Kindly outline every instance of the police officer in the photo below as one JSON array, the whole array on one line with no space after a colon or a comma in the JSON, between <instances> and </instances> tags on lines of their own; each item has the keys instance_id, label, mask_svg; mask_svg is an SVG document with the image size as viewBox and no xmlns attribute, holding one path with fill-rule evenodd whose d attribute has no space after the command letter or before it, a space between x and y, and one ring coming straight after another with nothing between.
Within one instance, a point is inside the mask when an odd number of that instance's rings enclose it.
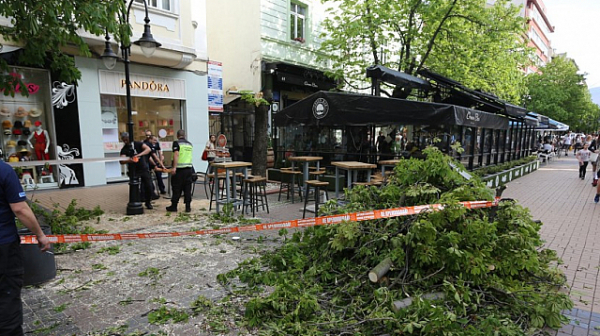
<instances>
[{"instance_id":1,"label":"police officer","mask_svg":"<svg viewBox=\"0 0 600 336\"><path fill-rule=\"evenodd\" d=\"M23 319L22 311L21 292L24 271L23 260L18 232L15 221L15 215L37 238L39 246L42 252L49 250L50 246L49 240L42 231L36 218L26 201L26 196L15 172L8 164L0 161L0 313L0 335L23 335L22 325Z\"/></svg>"},{"instance_id":2,"label":"police officer","mask_svg":"<svg viewBox=\"0 0 600 336\"><path fill-rule=\"evenodd\" d=\"M171 184L172 182L173 193L170 206L165 209L168 211L173 212L177 212L177 205L182 192L184 193L185 212L191 212L191 193L193 168L192 163L193 151L193 147L191 143L185 139L185 131L180 129L177 133L177 140L173 142L172 148L173 150L173 166Z\"/></svg>"}]
</instances>

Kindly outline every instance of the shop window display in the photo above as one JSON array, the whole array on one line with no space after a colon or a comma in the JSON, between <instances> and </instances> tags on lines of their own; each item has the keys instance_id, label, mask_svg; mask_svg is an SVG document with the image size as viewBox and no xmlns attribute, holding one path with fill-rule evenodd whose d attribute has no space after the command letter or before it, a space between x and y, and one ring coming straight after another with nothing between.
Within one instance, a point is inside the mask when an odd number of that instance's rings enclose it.
<instances>
[{"instance_id":1,"label":"shop window display","mask_svg":"<svg viewBox=\"0 0 600 336\"><path fill-rule=\"evenodd\" d=\"M165 162L171 162L171 146L176 137L176 133L181 127L181 101L173 99L140 97L132 97L132 118L134 126L133 138L137 141L145 140L145 131L149 130L158 137L159 143L165 155ZM123 146L119 137L120 132L127 131L127 113L126 96L101 95L102 109L101 115L103 131L104 152L106 157L118 156L119 151ZM107 179L123 179L127 177L125 167L116 162L106 163Z\"/></svg>"},{"instance_id":2,"label":"shop window display","mask_svg":"<svg viewBox=\"0 0 600 336\"><path fill-rule=\"evenodd\" d=\"M31 166L14 167L26 188L34 188L57 187L56 178L51 167L43 161L55 159L55 153L51 146L53 129L49 86L49 75L47 71L21 68L13 68L10 74L19 77L28 88L29 96L24 96L17 94L13 97L4 95L0 100L0 117L2 128L0 143L5 162L24 162L31 161Z\"/></svg>"}]
</instances>

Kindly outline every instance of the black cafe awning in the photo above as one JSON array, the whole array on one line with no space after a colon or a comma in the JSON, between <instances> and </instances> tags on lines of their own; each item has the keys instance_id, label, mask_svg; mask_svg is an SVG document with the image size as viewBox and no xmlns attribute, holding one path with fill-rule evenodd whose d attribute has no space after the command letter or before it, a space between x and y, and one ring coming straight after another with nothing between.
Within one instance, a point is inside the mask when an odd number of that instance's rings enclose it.
<instances>
[{"instance_id":1,"label":"black cafe awning","mask_svg":"<svg viewBox=\"0 0 600 336\"><path fill-rule=\"evenodd\" d=\"M307 126L356 126L402 124L409 125L454 125L495 129L508 129L508 119L502 116L463 107L453 105L415 101L359 94L320 91L284 109L274 116L275 126L285 126L295 124L301 124Z\"/></svg>"},{"instance_id":2,"label":"black cafe awning","mask_svg":"<svg viewBox=\"0 0 600 336\"><path fill-rule=\"evenodd\" d=\"M472 107L490 112L498 113L517 118L524 118L527 113L526 108L511 104L499 98L492 94L484 92L480 90L475 90L468 88L456 81L426 69L422 69L417 73L424 77L435 82L437 87L446 89L450 95L444 99L444 103L459 104L457 105Z\"/></svg>"}]
</instances>

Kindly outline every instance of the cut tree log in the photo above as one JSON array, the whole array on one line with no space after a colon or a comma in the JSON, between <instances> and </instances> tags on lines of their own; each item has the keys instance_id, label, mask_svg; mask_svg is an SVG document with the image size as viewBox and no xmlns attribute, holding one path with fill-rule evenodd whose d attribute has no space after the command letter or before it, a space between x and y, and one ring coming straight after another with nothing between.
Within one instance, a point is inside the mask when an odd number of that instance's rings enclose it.
<instances>
[{"instance_id":1,"label":"cut tree log","mask_svg":"<svg viewBox=\"0 0 600 336\"><path fill-rule=\"evenodd\" d=\"M414 299L412 297L408 297L408 298L401 300L392 302L392 307L393 311L397 312L402 309L406 308L412 304ZM443 299L445 298L445 294L441 292L438 292L434 293L428 293L421 296L422 299L427 300L432 300Z\"/></svg>"},{"instance_id":2,"label":"cut tree log","mask_svg":"<svg viewBox=\"0 0 600 336\"><path fill-rule=\"evenodd\" d=\"M368 273L368 276L371 282L376 283L388 272L392 265L392 262L390 258L387 258L382 261L376 266Z\"/></svg>"}]
</instances>

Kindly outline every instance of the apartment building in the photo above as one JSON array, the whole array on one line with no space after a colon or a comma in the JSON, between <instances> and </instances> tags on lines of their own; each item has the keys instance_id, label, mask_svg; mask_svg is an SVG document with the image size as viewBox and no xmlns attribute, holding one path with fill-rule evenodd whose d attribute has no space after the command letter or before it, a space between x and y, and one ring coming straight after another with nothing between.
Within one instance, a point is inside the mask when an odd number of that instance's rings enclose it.
<instances>
[{"instance_id":1,"label":"apartment building","mask_svg":"<svg viewBox=\"0 0 600 336\"><path fill-rule=\"evenodd\" d=\"M528 23L527 35L528 41L528 45L535 49L535 55L532 64L525 69L525 73L534 73L538 71L538 68L543 66L549 62L553 56L553 50L551 46L550 34L554 32L554 26L552 26L548 17L546 8L542 0L512 0L512 3L517 6L521 6L520 16L527 19ZM488 0L489 5L493 4L495 0Z\"/></svg>"},{"instance_id":2,"label":"apartment building","mask_svg":"<svg viewBox=\"0 0 600 336\"><path fill-rule=\"evenodd\" d=\"M210 122L211 132L226 134L231 141L235 158L251 160L253 136L253 108L239 99L239 91L262 92L272 102L270 111L271 115L311 94L320 90L328 90L335 87L336 83L324 74L329 66L325 55L319 54L322 30L321 23L326 13L326 6L319 0L207 0L207 11L211 14L207 17L208 47L210 59L218 62L222 69L223 79L224 103L223 112L216 112L211 115Z\"/></svg>"},{"instance_id":3,"label":"apartment building","mask_svg":"<svg viewBox=\"0 0 600 336\"><path fill-rule=\"evenodd\" d=\"M3 123L22 127L21 131L4 130L0 143L7 159L12 153L22 158L29 148L29 160L66 160L75 158L92 159L90 163L57 165L43 172L37 167L31 170L35 188L44 188L99 185L128 179L123 167L117 162L92 162L96 159L118 157L121 146L119 133L127 130L126 87L123 62L117 62L114 68L108 69L100 57L105 49L105 37L80 32L95 56L90 58L78 56L75 50L72 54L82 75L78 83L62 83L53 78L50 69L35 69L22 67L15 61L11 64L13 72L37 89L28 96L0 97L3 113L0 117ZM188 130L188 138L201 153L208 135L206 8L206 0L150 0L148 9L152 35L162 46L148 59L138 45L131 45L130 81L133 111L134 140L142 140L146 129L157 135L168 163L171 157L171 144L180 128ZM132 5L129 19L133 30L131 41L139 40L144 30L145 9L143 0L132 0ZM32 148L22 146L27 139L37 143L29 137L35 124L41 124L46 133L49 145L47 154L34 153ZM2 56L11 59L10 53L18 53L20 45L5 45ZM115 38L111 37L110 45L116 53L120 54ZM202 163L196 154L196 166L201 167ZM9 20L3 19L0 24L9 24Z\"/></svg>"}]
</instances>

